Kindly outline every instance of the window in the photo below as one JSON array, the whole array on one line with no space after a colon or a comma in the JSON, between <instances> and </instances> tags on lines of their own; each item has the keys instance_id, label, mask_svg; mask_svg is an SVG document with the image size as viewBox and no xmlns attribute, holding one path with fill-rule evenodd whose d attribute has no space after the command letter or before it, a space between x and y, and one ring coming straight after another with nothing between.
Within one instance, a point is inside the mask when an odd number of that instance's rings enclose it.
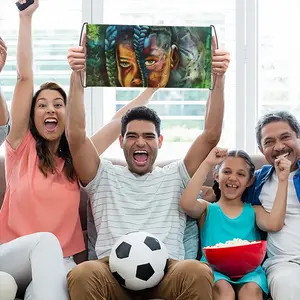
<instances>
[{"instance_id":1,"label":"window","mask_svg":"<svg viewBox=\"0 0 300 300\"><path fill-rule=\"evenodd\" d=\"M70 70L67 60L67 51L70 47L78 44L81 27L82 13L82 0L41 0L40 5L33 18L33 40L34 62L35 89L38 89L40 84L47 81L56 81L68 92L69 88ZM16 52L18 29L19 20L18 11L13 1L6 1L6 5L1 5L0 16L0 21L1 35L8 47L8 56L6 65L1 74L0 79L1 84L4 95L9 107L11 102L14 88L16 81Z\"/></svg>"},{"instance_id":2,"label":"window","mask_svg":"<svg viewBox=\"0 0 300 300\"><path fill-rule=\"evenodd\" d=\"M215 25L217 31L220 47L229 49L232 55L232 62L226 78L226 103L229 108L235 107L235 61L234 57L235 43L235 0L225 1L220 0L206 1L197 1L187 0L183 6L180 0L166 1L154 0L150 2L133 0L119 0L111 1L103 0L103 24L140 24L179 25L204 26ZM157 111L162 120L162 133L164 137L163 146L159 153L159 159L182 158L187 151L191 144L203 129L206 106L209 91L197 89L160 89L154 96L149 106ZM106 123L111 118L114 112L140 93L142 89L118 88L103 88L103 94L104 102L102 106ZM235 147L235 137L230 133L235 131L235 124L232 120L232 109L226 111L223 134L220 144ZM122 156L121 150L117 142L106 151L105 155L111 157Z\"/></svg>"},{"instance_id":3,"label":"window","mask_svg":"<svg viewBox=\"0 0 300 300\"><path fill-rule=\"evenodd\" d=\"M300 75L299 71L300 67L300 59L299 55L300 51L300 4L299 0L274 1L268 0L263 1L258 1L258 52L259 56L258 73L258 88L259 92L258 105L258 116L275 109L282 110L287 110L293 113L300 121Z\"/></svg>"},{"instance_id":4,"label":"window","mask_svg":"<svg viewBox=\"0 0 300 300\"><path fill-rule=\"evenodd\" d=\"M276 1L238 0L202 0L198 1L186 0L183 6L180 0L154 0L150 2L137 0L40 0L40 7L34 18L34 53L35 89L41 83L47 80L55 80L68 91L70 71L66 59L66 54L69 47L78 43L82 20L94 23L181 25L202 26L215 25L220 45L231 52L231 63L226 76L225 93L225 113L223 129L220 145L230 148L244 149L252 154L257 151L254 128L258 118L265 112L275 109L287 109L300 118L300 72L300 59L298 54L300 50L300 2L296 0ZM199 89L160 89L154 96L150 104L159 114L162 120L163 146L159 153L158 160L183 157L192 142L203 129L208 91ZM87 124L87 131L89 135L94 133L111 119L116 110L141 93L143 89L117 88L86 88L85 93ZM17 39L18 13L14 3L6 0L6 4L1 6L0 15L0 33L8 45L8 61L0 77L0 82L9 106L16 79L16 65L15 60ZM106 151L105 156L112 157L124 157L117 141Z\"/></svg>"}]
</instances>

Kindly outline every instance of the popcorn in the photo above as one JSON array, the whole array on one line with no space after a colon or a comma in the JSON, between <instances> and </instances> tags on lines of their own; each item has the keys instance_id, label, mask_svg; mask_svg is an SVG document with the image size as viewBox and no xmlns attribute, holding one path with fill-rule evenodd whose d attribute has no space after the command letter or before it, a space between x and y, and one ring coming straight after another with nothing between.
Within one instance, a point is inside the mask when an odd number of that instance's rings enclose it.
<instances>
[{"instance_id":1,"label":"popcorn","mask_svg":"<svg viewBox=\"0 0 300 300\"><path fill-rule=\"evenodd\" d=\"M254 243L257 241L251 242L247 240L243 240L239 238L235 238L232 240L227 241L224 243L217 243L217 244L213 246L208 246L211 247L229 247L234 246L245 245L253 243Z\"/></svg>"}]
</instances>

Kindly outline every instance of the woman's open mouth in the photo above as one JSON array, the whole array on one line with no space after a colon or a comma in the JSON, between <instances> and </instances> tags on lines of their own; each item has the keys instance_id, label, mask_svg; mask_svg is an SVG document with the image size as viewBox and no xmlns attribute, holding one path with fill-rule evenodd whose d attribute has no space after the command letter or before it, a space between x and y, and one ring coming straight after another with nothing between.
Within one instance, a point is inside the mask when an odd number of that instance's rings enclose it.
<instances>
[{"instance_id":1,"label":"woman's open mouth","mask_svg":"<svg viewBox=\"0 0 300 300\"><path fill-rule=\"evenodd\" d=\"M56 129L58 122L56 118L49 118L45 119L44 123L47 131L52 132Z\"/></svg>"}]
</instances>

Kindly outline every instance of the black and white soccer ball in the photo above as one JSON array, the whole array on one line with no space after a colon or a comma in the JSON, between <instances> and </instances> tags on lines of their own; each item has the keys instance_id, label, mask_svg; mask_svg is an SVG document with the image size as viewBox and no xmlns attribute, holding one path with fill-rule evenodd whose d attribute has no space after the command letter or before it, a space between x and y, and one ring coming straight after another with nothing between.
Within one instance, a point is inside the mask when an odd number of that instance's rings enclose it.
<instances>
[{"instance_id":1,"label":"black and white soccer ball","mask_svg":"<svg viewBox=\"0 0 300 300\"><path fill-rule=\"evenodd\" d=\"M112 249L109 259L109 266L112 273L120 284L130 290L137 291L153 287L159 283L167 270L168 251L163 243L158 238L151 234L144 232L134 232L123 236L117 240Z\"/></svg>"}]
</instances>

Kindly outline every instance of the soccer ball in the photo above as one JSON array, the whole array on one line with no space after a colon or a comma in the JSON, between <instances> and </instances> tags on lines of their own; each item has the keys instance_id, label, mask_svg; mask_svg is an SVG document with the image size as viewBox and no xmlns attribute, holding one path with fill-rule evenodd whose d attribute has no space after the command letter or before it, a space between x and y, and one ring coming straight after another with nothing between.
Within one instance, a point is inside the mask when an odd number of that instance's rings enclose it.
<instances>
[{"instance_id":1,"label":"soccer ball","mask_svg":"<svg viewBox=\"0 0 300 300\"><path fill-rule=\"evenodd\" d=\"M123 236L117 240L112 249L109 259L109 266L112 273L120 284L130 290L137 291L153 287L158 284L165 274L167 270L168 251L163 243L153 235L145 232L134 232Z\"/></svg>"}]
</instances>

